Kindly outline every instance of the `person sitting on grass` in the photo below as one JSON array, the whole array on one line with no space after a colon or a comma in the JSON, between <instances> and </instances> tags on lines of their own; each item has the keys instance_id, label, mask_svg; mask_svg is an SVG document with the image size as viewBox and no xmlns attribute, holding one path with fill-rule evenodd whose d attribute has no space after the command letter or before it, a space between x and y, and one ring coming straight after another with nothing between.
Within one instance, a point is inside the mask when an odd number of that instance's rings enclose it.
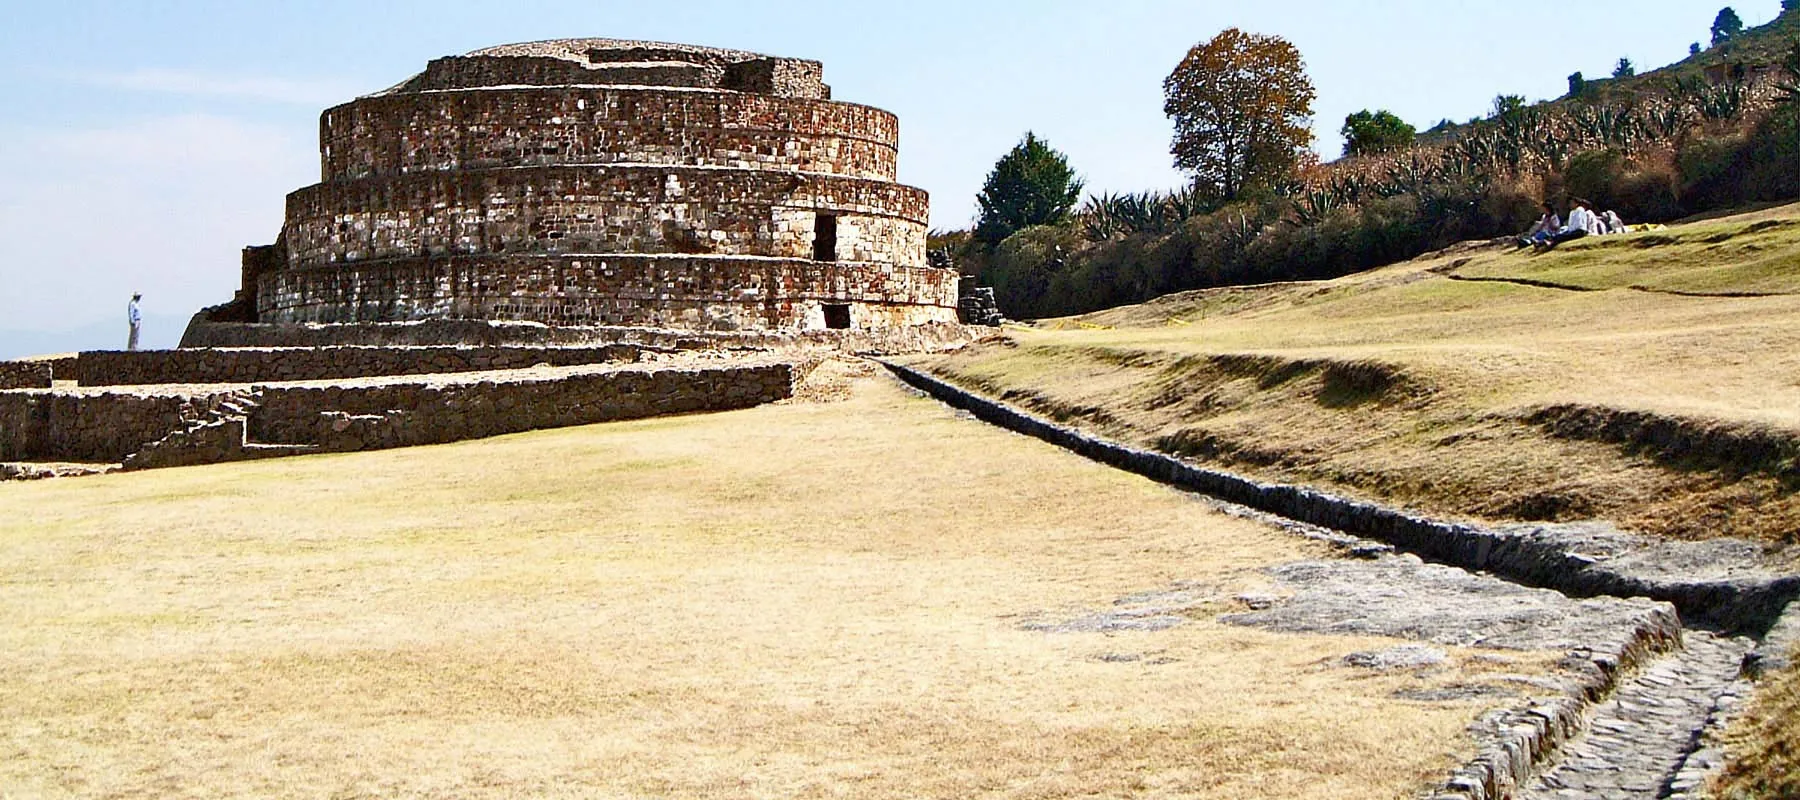
<instances>
[{"instance_id":1,"label":"person sitting on grass","mask_svg":"<svg viewBox=\"0 0 1800 800\"><path fill-rule=\"evenodd\" d=\"M1570 202L1572 207L1569 213L1567 223L1562 229L1543 241L1535 243L1539 250L1553 249L1560 244L1593 235L1600 229L1597 216L1587 208L1588 204L1585 200L1575 199Z\"/></svg>"},{"instance_id":2,"label":"person sitting on grass","mask_svg":"<svg viewBox=\"0 0 1800 800\"><path fill-rule=\"evenodd\" d=\"M1619 214L1612 209L1599 214L1600 221L1604 227L1606 234L1617 234L1629 232L1629 227L1623 221Z\"/></svg>"},{"instance_id":3,"label":"person sitting on grass","mask_svg":"<svg viewBox=\"0 0 1800 800\"><path fill-rule=\"evenodd\" d=\"M1552 204L1546 201L1542 205L1544 214L1526 233L1517 240L1517 245L1521 248L1537 244L1541 244L1561 230L1562 223Z\"/></svg>"}]
</instances>

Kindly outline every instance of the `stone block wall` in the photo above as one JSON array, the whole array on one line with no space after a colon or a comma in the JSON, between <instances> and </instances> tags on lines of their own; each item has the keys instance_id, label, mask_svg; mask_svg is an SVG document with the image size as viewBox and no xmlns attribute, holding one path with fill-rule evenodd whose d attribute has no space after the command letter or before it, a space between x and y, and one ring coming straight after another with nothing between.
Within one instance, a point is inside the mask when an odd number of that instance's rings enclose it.
<instances>
[{"instance_id":1,"label":"stone block wall","mask_svg":"<svg viewBox=\"0 0 1800 800\"><path fill-rule=\"evenodd\" d=\"M937 323L916 326L846 330L755 329L726 332L663 328L608 326L551 326L540 323L468 319L432 319L406 322L285 325L214 320L205 309L191 319L182 339L183 348L318 347L353 345L404 346L451 344L475 346L590 346L619 342L666 350L764 349L821 349L855 353L906 353L935 352L963 346L975 340L976 330L959 324Z\"/></svg>"},{"instance_id":2,"label":"stone block wall","mask_svg":"<svg viewBox=\"0 0 1800 800\"><path fill-rule=\"evenodd\" d=\"M618 165L641 164L806 172L891 181L897 176L898 121L894 114L867 106L726 92L664 91L618 87L573 86L550 88L503 88L365 97L326 111L321 119L322 167L326 182L415 173L555 165Z\"/></svg>"},{"instance_id":3,"label":"stone block wall","mask_svg":"<svg viewBox=\"0 0 1800 800\"><path fill-rule=\"evenodd\" d=\"M795 372L790 363L679 368L634 368L576 371L570 375L518 374L488 378L384 383L374 385L261 387L260 409L251 418L251 439L272 444L318 445L327 450L356 450L433 444L534 430L685 413L746 408L791 397Z\"/></svg>"},{"instance_id":4,"label":"stone block wall","mask_svg":"<svg viewBox=\"0 0 1800 800\"><path fill-rule=\"evenodd\" d=\"M52 363L45 361L0 361L0 390L39 388L48 388L52 386L54 370Z\"/></svg>"},{"instance_id":5,"label":"stone block wall","mask_svg":"<svg viewBox=\"0 0 1800 800\"><path fill-rule=\"evenodd\" d=\"M822 83L822 66L812 61L768 57L732 51L643 43L637 47L588 49L584 58L571 58L576 53L526 50L519 46L434 59L423 72L396 89L400 92L417 93L496 86L637 85L695 89L727 89L796 98L828 98L830 89ZM524 47L551 43L525 43Z\"/></svg>"},{"instance_id":6,"label":"stone block wall","mask_svg":"<svg viewBox=\"0 0 1800 800\"><path fill-rule=\"evenodd\" d=\"M790 397L799 371L787 361L749 361L715 366L592 366L542 370L351 380L329 385L283 383L202 390L176 388L127 390L84 389L0 391L0 462L25 461L128 463L138 466L200 463L301 452L298 448L365 449L437 443L532 430L672 414L745 408Z\"/></svg>"},{"instance_id":7,"label":"stone block wall","mask_svg":"<svg viewBox=\"0 0 1800 800\"><path fill-rule=\"evenodd\" d=\"M225 391L174 394L127 390L21 390L0 392L0 461L55 461L119 463L145 445L208 415L231 395Z\"/></svg>"},{"instance_id":8,"label":"stone block wall","mask_svg":"<svg viewBox=\"0 0 1800 800\"><path fill-rule=\"evenodd\" d=\"M544 364L557 367L638 361L644 348L633 345L614 344L589 347L374 347L368 346L201 349L142 351L91 351L80 354L75 376L82 386L255 383L519 369Z\"/></svg>"},{"instance_id":9,"label":"stone block wall","mask_svg":"<svg viewBox=\"0 0 1800 800\"><path fill-rule=\"evenodd\" d=\"M434 259L402 259L282 273L266 277L260 285L261 321L276 323L335 323L399 321L438 318L527 321L559 326L625 325L716 330L792 327L823 328L823 303L849 304L883 314L885 322L910 325L955 321L956 275L953 271L863 263L823 263L790 259L720 259L680 256L520 256L471 256Z\"/></svg>"},{"instance_id":10,"label":"stone block wall","mask_svg":"<svg viewBox=\"0 0 1800 800\"><path fill-rule=\"evenodd\" d=\"M928 205L924 192L897 184L827 176L800 177L773 172L634 167L607 168L545 167L480 173L430 173L316 185L289 195L285 233L288 269L392 258L487 254L663 254L813 258L812 220L822 213L839 216L840 236L867 228L868 233L850 238L862 242L861 259L924 268Z\"/></svg>"}]
</instances>

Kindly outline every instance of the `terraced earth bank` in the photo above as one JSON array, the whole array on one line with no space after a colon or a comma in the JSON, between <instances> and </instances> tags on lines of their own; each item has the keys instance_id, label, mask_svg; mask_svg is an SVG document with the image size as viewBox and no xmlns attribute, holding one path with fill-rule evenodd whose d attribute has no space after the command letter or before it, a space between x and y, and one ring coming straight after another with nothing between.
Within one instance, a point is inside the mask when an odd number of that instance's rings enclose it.
<instances>
[{"instance_id":1,"label":"terraced earth bank","mask_svg":"<svg viewBox=\"0 0 1800 800\"><path fill-rule=\"evenodd\" d=\"M959 353L902 360L962 389L1024 409L1088 434L1258 480L1311 486L1349 499L1414 509L1428 516L1477 524L1578 523L1583 529L1645 541L1739 540L1767 570L1792 574L1800 548L1800 247L1800 206L1789 206L1636 234L1595 239L1541 254L1478 243L1337 281L1206 290L1075 318L1015 326ZM1740 730L1738 753L1766 753L1770 738L1794 741L1798 722ZM1549 777L1533 796L1609 796L1632 790ZM1692 696L1703 720L1731 690ZM1702 646L1718 664L1736 664L1735 645ZM1669 736L1694 737L1693 714L1684 711ZM1663 782L1646 797L1674 791L1675 782ZM1699 764L1680 783L1693 790Z\"/></svg>"}]
</instances>

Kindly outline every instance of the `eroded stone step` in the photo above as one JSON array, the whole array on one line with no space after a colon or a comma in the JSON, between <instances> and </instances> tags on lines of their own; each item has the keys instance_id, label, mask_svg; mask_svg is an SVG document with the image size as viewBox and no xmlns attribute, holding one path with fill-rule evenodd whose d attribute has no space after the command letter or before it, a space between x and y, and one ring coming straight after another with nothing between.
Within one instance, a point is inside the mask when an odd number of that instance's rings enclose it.
<instances>
[{"instance_id":1,"label":"eroded stone step","mask_svg":"<svg viewBox=\"0 0 1800 800\"><path fill-rule=\"evenodd\" d=\"M1700 744L1700 736L1723 696L1741 690L1740 675L1743 658L1754 645L1748 639L1723 637L1691 629L1684 634L1684 648L1655 662L1621 684L1616 694L1593 709L1586 731L1562 749L1555 766L1538 776L1520 796L1524 800L1571 800L1575 798L1605 798L1609 800L1653 800L1670 796L1677 773Z\"/></svg>"}]
</instances>

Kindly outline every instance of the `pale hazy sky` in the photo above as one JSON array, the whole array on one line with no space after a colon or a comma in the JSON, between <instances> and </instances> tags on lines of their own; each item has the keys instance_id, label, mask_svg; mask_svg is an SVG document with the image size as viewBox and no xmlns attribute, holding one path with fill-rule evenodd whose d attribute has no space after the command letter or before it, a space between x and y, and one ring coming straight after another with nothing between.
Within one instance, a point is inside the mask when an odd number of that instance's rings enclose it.
<instances>
[{"instance_id":1,"label":"pale hazy sky","mask_svg":"<svg viewBox=\"0 0 1800 800\"><path fill-rule=\"evenodd\" d=\"M506 42L585 36L678 41L822 60L836 97L893 110L902 121L901 178L932 192L934 226L963 227L986 171L1029 128L1066 153L1094 191L1160 190L1183 182L1170 166L1159 84L1189 47L1230 26L1286 37L1300 47L1319 91L1316 125L1321 153L1335 155L1343 116L1363 108L1387 108L1419 126L1480 115L1500 91L1542 99L1562 95L1569 72L1603 77L1621 55L1648 69L1685 57L1688 43L1704 39L1721 0L1588 0L1578 23L1557 4L1400 0L1377 3L1276 0L1252 3L1135 1L712 2L316 0L288 4L247 0L25 1L13 0L0 18L0 330L59 330L120 317L132 289L146 292L146 311L180 316L229 298L236 285L239 248L273 241L281 223L284 193L318 181L317 116L325 107L398 83L433 58ZM1777 15L1779 0L1735 5L1747 24L1760 25Z\"/></svg>"}]
</instances>

